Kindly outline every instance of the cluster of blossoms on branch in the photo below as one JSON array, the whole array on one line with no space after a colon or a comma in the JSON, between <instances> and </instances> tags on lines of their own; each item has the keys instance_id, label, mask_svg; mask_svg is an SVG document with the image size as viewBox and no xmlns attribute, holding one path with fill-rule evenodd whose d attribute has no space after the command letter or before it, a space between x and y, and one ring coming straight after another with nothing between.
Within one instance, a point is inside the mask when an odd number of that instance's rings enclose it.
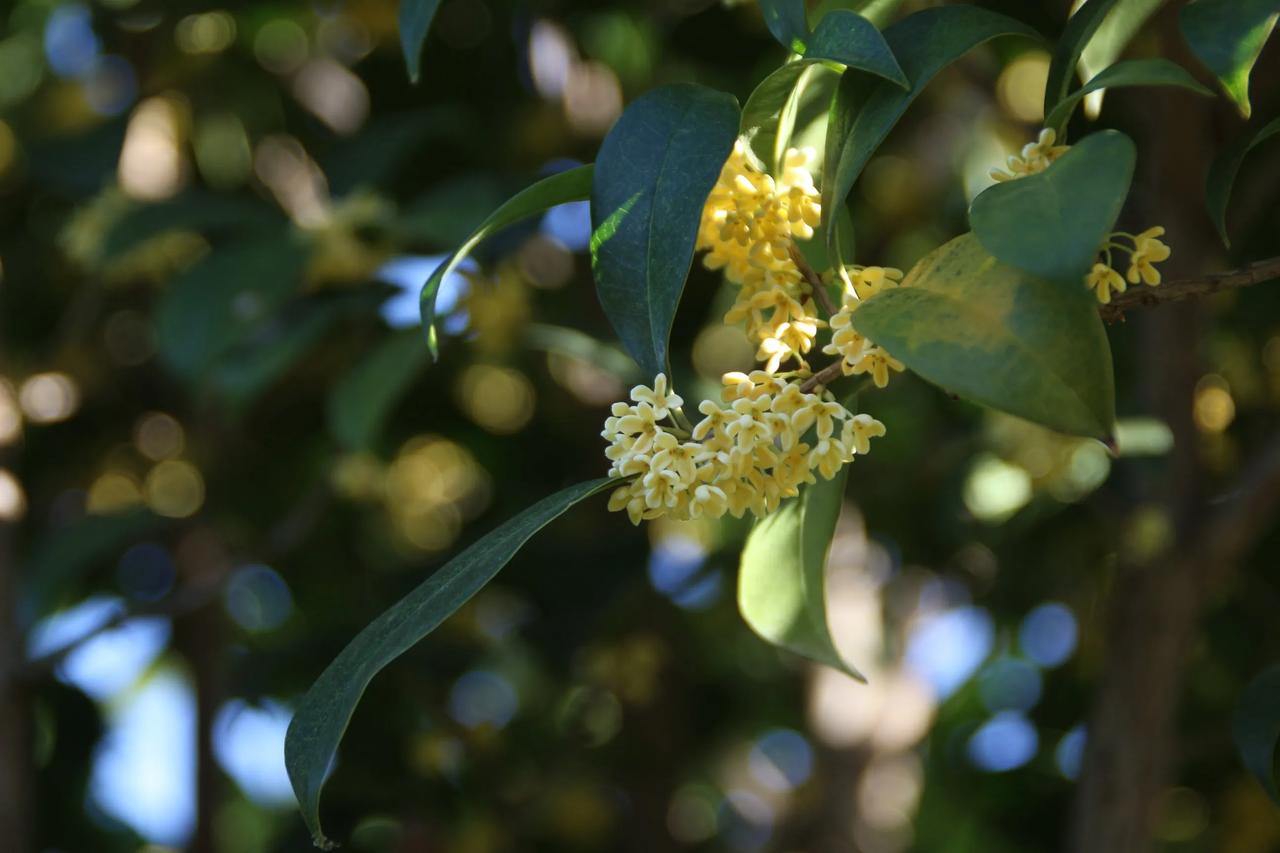
<instances>
[{"instance_id":1,"label":"cluster of blossoms on branch","mask_svg":"<svg viewBox=\"0 0 1280 853\"><path fill-rule=\"evenodd\" d=\"M1101 304L1110 304L1113 293L1123 293L1129 284L1159 285L1161 281L1161 275L1154 265L1171 257L1171 248L1158 239L1166 233L1164 227L1156 226L1134 235L1123 232L1113 232L1100 252L1102 259L1095 263L1086 277L1085 284L1096 296ZM1056 144L1056 132L1051 129L1043 129L1035 141L1024 146L1019 155L1011 155L1007 161L1007 169L991 169L990 176L998 182L1010 181L1042 172L1069 150L1070 146ZM1131 258L1126 274L1122 276L1114 264L1113 251L1126 252Z\"/></svg>"},{"instance_id":2,"label":"cluster of blossoms on branch","mask_svg":"<svg viewBox=\"0 0 1280 853\"><path fill-rule=\"evenodd\" d=\"M859 302L902 279L902 272L880 267L846 267L831 276L842 284L842 302L825 322L819 314L818 300L831 303L824 284L804 263L795 242L810 240L821 220L820 195L809 170L815 154L809 149L788 149L777 178L759 166L745 141L739 139L705 205L697 243L707 268L720 271L739 290L723 321L731 325L744 324L763 369L723 376L723 407L708 399L697 407L703 419L691 425L682 414L683 400L668 388L667 376L659 373L651 387L637 386L631 393L632 403L616 402L601 434L609 442L610 476L626 481L611 494L610 509L626 510L634 523L664 515L678 519L767 514L819 475L829 480L857 455L869 452L871 438L885 435L884 425L869 415L852 413L816 380L807 360L821 329L829 325L834 336L822 351L839 357L844 375L869 374L878 387L886 386L890 369L902 370L904 366L853 330L850 319Z\"/></svg>"}]
</instances>

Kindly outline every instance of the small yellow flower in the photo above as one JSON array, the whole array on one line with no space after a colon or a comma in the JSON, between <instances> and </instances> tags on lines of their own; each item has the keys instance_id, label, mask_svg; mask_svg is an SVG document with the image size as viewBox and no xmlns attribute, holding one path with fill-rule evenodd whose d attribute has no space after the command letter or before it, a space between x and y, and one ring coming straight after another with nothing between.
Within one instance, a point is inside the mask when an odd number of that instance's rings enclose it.
<instances>
[{"instance_id":1,"label":"small yellow flower","mask_svg":"<svg viewBox=\"0 0 1280 853\"><path fill-rule=\"evenodd\" d=\"M1107 305L1111 300L1112 291L1119 293L1126 291L1126 283L1123 277L1106 263L1098 262L1094 266L1086 278L1086 286L1094 291L1099 302Z\"/></svg>"},{"instance_id":2,"label":"small yellow flower","mask_svg":"<svg viewBox=\"0 0 1280 853\"><path fill-rule=\"evenodd\" d=\"M1164 235L1165 231L1164 227L1156 226L1139 234L1134 238L1135 248L1131 256L1131 263L1127 273L1128 282L1134 284L1142 282L1149 286L1158 285L1161 281L1161 274L1153 265L1168 259L1171 255L1171 249L1157 238Z\"/></svg>"},{"instance_id":3,"label":"small yellow flower","mask_svg":"<svg viewBox=\"0 0 1280 853\"><path fill-rule=\"evenodd\" d=\"M1043 129L1038 136L1037 140L1024 146L1019 155L1010 155L1007 160L1008 171L993 168L989 173L993 180L1000 182L1013 180L1043 171L1070 148L1065 145L1056 145L1056 132L1052 129Z\"/></svg>"},{"instance_id":4,"label":"small yellow flower","mask_svg":"<svg viewBox=\"0 0 1280 853\"><path fill-rule=\"evenodd\" d=\"M659 373L655 378L652 390L644 385L638 385L633 388L630 395L632 400L639 404L651 406L654 414L659 419L667 417L671 409L679 409L683 404L683 399L668 389L668 384L666 374Z\"/></svg>"}]
</instances>

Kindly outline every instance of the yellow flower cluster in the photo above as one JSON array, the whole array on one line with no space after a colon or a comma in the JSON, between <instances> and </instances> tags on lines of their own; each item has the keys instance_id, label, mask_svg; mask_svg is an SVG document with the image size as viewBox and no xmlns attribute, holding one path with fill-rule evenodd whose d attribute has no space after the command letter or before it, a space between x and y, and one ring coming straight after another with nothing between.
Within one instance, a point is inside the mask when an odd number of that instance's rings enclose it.
<instances>
[{"instance_id":1,"label":"yellow flower cluster","mask_svg":"<svg viewBox=\"0 0 1280 853\"><path fill-rule=\"evenodd\" d=\"M1046 128L1041 131L1036 141L1029 143L1023 147L1019 155L1010 155L1007 160L1008 171L993 168L989 173L991 178L998 182L1013 180L1044 171L1049 165L1064 154L1070 147L1066 145L1055 145L1056 135L1055 130Z\"/></svg>"},{"instance_id":2,"label":"yellow flower cluster","mask_svg":"<svg viewBox=\"0 0 1280 853\"><path fill-rule=\"evenodd\" d=\"M736 300L724 319L727 324L745 323L748 337L758 346L757 359L766 363L767 372L776 372L784 361L794 360L803 367L819 328L824 325L818 316L810 287L791 256L793 240L809 240L821 219L820 195L809 169L815 153L808 149L791 149L785 154L781 176L776 179L759 168L745 142L739 139L705 205L696 246L707 251L703 262L708 269L721 270L730 282L740 287Z\"/></svg>"},{"instance_id":3,"label":"yellow flower cluster","mask_svg":"<svg viewBox=\"0 0 1280 853\"><path fill-rule=\"evenodd\" d=\"M1163 227L1155 226L1134 236L1120 231L1112 234L1103 251L1105 261L1096 262L1086 277L1086 286L1095 292L1098 301L1107 305L1111 300L1112 293L1125 292L1127 284L1143 283L1149 286L1156 286L1162 281L1161 273L1154 265L1171 257L1171 248L1158 238L1166 234ZM1124 278L1112 265L1112 250L1128 252L1130 256L1130 263ZM1116 240L1123 239L1132 242L1132 248Z\"/></svg>"},{"instance_id":4,"label":"yellow flower cluster","mask_svg":"<svg viewBox=\"0 0 1280 853\"><path fill-rule=\"evenodd\" d=\"M794 375L754 371L749 375L735 372L725 375L723 395L728 409L706 400L698 408L704 417L688 433L673 424L683 400L668 388L666 375L657 375L652 388L641 385L631 389L632 404L616 402L601 434L610 442L605 454L612 462L609 476L626 481L612 493L608 507L615 511L625 509L634 524L663 515L682 520L731 514L740 518L747 510L760 517L776 509L781 499L797 495L801 484L816 482L815 471L828 480L857 454L868 453L871 439L885 434L884 424L864 414L853 415L827 391L801 391L801 380Z\"/></svg>"},{"instance_id":5,"label":"yellow flower cluster","mask_svg":"<svg viewBox=\"0 0 1280 853\"><path fill-rule=\"evenodd\" d=\"M869 267L853 266L840 271L843 284L841 308L831 319L832 339L823 349L824 353L839 356L843 375L870 374L877 387L883 388L888 384L890 370L903 371L904 365L857 332L852 326L852 317L862 301L871 297L885 289L897 286L904 274L898 269L873 266Z\"/></svg>"}]
</instances>

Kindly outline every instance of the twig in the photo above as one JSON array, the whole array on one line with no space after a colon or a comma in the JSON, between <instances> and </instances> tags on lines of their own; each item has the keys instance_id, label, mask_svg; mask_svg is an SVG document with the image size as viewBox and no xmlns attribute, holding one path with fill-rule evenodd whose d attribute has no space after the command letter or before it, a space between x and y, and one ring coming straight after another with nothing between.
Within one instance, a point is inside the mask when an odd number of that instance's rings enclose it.
<instances>
[{"instance_id":1,"label":"twig","mask_svg":"<svg viewBox=\"0 0 1280 853\"><path fill-rule=\"evenodd\" d=\"M842 359L830 364L804 381L800 386L800 390L805 393L810 392L820 385L826 385L843 376Z\"/></svg>"},{"instance_id":2,"label":"twig","mask_svg":"<svg viewBox=\"0 0 1280 853\"><path fill-rule=\"evenodd\" d=\"M826 312L828 317L834 316L839 309L833 302L821 278L808 263L794 242L790 246L790 256L814 293L816 299Z\"/></svg>"},{"instance_id":3,"label":"twig","mask_svg":"<svg viewBox=\"0 0 1280 853\"><path fill-rule=\"evenodd\" d=\"M1139 307L1151 307L1250 286L1280 278L1280 257L1255 262L1241 269L1191 278L1167 281L1156 287L1136 286L1117 296L1108 305L1100 306L1100 312L1104 320L1111 323L1121 320L1125 311Z\"/></svg>"}]
</instances>

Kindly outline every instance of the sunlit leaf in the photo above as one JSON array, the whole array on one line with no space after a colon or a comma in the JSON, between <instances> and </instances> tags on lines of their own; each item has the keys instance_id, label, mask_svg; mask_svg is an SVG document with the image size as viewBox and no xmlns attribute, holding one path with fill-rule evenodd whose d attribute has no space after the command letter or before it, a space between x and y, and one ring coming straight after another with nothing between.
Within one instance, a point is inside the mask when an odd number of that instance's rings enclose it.
<instances>
[{"instance_id":1,"label":"sunlit leaf","mask_svg":"<svg viewBox=\"0 0 1280 853\"><path fill-rule=\"evenodd\" d=\"M969 214L974 234L988 252L1003 262L1046 279L1078 288L1112 229L1128 193L1136 160L1136 149L1129 137L1108 129L1083 138L1043 172L991 186L975 198Z\"/></svg>"},{"instance_id":2,"label":"sunlit leaf","mask_svg":"<svg viewBox=\"0 0 1280 853\"><path fill-rule=\"evenodd\" d=\"M1234 740L1243 762L1275 802L1280 803L1280 792L1277 788L1275 776L1275 755L1277 743L1280 739L1280 665L1273 665L1262 672L1245 688L1238 703L1233 722Z\"/></svg>"},{"instance_id":3,"label":"sunlit leaf","mask_svg":"<svg viewBox=\"0 0 1280 853\"><path fill-rule=\"evenodd\" d=\"M1211 97L1214 93L1202 85L1188 72L1180 66L1167 60L1158 58L1123 61L1109 67L1092 78L1080 89L1060 101L1045 121L1045 126L1062 131L1077 106L1089 93L1109 88L1140 86L1168 86L1179 87Z\"/></svg>"},{"instance_id":4,"label":"sunlit leaf","mask_svg":"<svg viewBox=\"0 0 1280 853\"><path fill-rule=\"evenodd\" d=\"M1089 40L1079 58L1077 65L1084 79L1091 79L1115 63L1135 36L1150 17L1167 0L1126 0L1111 8ZM1094 97L1085 102L1100 107L1103 91L1099 90Z\"/></svg>"},{"instance_id":5,"label":"sunlit leaf","mask_svg":"<svg viewBox=\"0 0 1280 853\"><path fill-rule=\"evenodd\" d=\"M884 37L912 86L907 91L892 83L854 71L846 71L838 89L827 134L823 188L824 233L829 244L834 240L834 216L826 215L845 199L863 168L906 110L938 72L978 45L1005 34L1038 37L1033 29L1004 15L971 6L959 5L925 9L897 22L884 30Z\"/></svg>"},{"instance_id":6,"label":"sunlit leaf","mask_svg":"<svg viewBox=\"0 0 1280 853\"><path fill-rule=\"evenodd\" d=\"M850 465L845 465L835 478L802 487L799 496L785 500L777 510L758 522L752 530L742 552L738 589L739 610L749 626L765 640L800 655L835 668L863 681L863 675L843 660L833 642L827 622L825 586L826 558L838 519Z\"/></svg>"},{"instance_id":7,"label":"sunlit leaf","mask_svg":"<svg viewBox=\"0 0 1280 853\"><path fill-rule=\"evenodd\" d=\"M410 80L416 83L420 75L422 49L433 19L440 5L440 0L400 0L399 11L399 25L402 48Z\"/></svg>"},{"instance_id":8,"label":"sunlit leaf","mask_svg":"<svg viewBox=\"0 0 1280 853\"><path fill-rule=\"evenodd\" d=\"M770 32L781 45L794 53L804 53L808 32L805 0L758 0L766 24Z\"/></svg>"},{"instance_id":9,"label":"sunlit leaf","mask_svg":"<svg viewBox=\"0 0 1280 853\"><path fill-rule=\"evenodd\" d=\"M382 669L429 634L491 580L535 533L579 502L614 485L619 481L605 478L569 487L543 500L480 539L429 577L426 581L364 628L325 670L303 697L289 726L285 742L285 763L304 818L316 844L327 849L335 846L322 833L319 814L319 797L339 744L356 707L370 681Z\"/></svg>"},{"instance_id":10,"label":"sunlit leaf","mask_svg":"<svg viewBox=\"0 0 1280 853\"><path fill-rule=\"evenodd\" d=\"M436 268L424 284L419 297L423 328L426 333L430 358L435 358L438 348L435 326L435 301L442 282L478 244L492 234L521 220L563 203L587 199L591 191L593 167L589 164L557 173L539 181L517 194L488 216L464 243Z\"/></svg>"},{"instance_id":11,"label":"sunlit leaf","mask_svg":"<svg viewBox=\"0 0 1280 853\"><path fill-rule=\"evenodd\" d=\"M694 84L677 84L654 89L631 104L608 134L599 151L591 194L592 262L600 302L624 346L649 377L667 370L669 333L692 260L704 203L731 151L738 130L739 110L732 96Z\"/></svg>"},{"instance_id":12,"label":"sunlit leaf","mask_svg":"<svg viewBox=\"0 0 1280 853\"><path fill-rule=\"evenodd\" d=\"M179 375L188 378L198 377L219 357L257 328L297 290L308 253L307 246L283 233L216 248L171 283L162 296L155 317L158 352L167 367Z\"/></svg>"},{"instance_id":13,"label":"sunlit leaf","mask_svg":"<svg viewBox=\"0 0 1280 853\"><path fill-rule=\"evenodd\" d=\"M899 286L871 298L854 313L853 326L923 378L960 397L1067 433L1110 441L1114 423L1114 391L1110 348L1092 295L1083 285L1073 290L1031 276L993 258L970 233L953 240L926 256Z\"/></svg>"},{"instance_id":14,"label":"sunlit leaf","mask_svg":"<svg viewBox=\"0 0 1280 853\"><path fill-rule=\"evenodd\" d=\"M429 362L429 354L425 343L415 330L390 335L345 374L334 387L328 402L328 423L331 434L344 447L355 450L372 448L382 432L383 425L418 373Z\"/></svg>"},{"instance_id":15,"label":"sunlit leaf","mask_svg":"<svg viewBox=\"0 0 1280 853\"><path fill-rule=\"evenodd\" d=\"M1244 160L1253 148L1274 136L1280 134L1280 117L1259 127L1255 127L1220 153L1212 164L1207 178L1206 195L1206 205L1210 216L1225 245L1230 245L1226 221L1228 204L1236 181Z\"/></svg>"},{"instance_id":16,"label":"sunlit leaf","mask_svg":"<svg viewBox=\"0 0 1280 853\"><path fill-rule=\"evenodd\" d=\"M1182 8L1180 15L1180 24L1188 43L1199 58L1215 75L1246 118L1251 114L1249 85L1252 69L1275 25L1280 7L1278 0L1197 0Z\"/></svg>"},{"instance_id":17,"label":"sunlit leaf","mask_svg":"<svg viewBox=\"0 0 1280 853\"><path fill-rule=\"evenodd\" d=\"M1116 4L1116 0L1088 0L1072 14L1055 46L1048 73L1044 101L1044 112L1046 116L1050 115L1058 104L1066 98L1076 78L1076 68L1082 54L1108 14Z\"/></svg>"}]
</instances>

